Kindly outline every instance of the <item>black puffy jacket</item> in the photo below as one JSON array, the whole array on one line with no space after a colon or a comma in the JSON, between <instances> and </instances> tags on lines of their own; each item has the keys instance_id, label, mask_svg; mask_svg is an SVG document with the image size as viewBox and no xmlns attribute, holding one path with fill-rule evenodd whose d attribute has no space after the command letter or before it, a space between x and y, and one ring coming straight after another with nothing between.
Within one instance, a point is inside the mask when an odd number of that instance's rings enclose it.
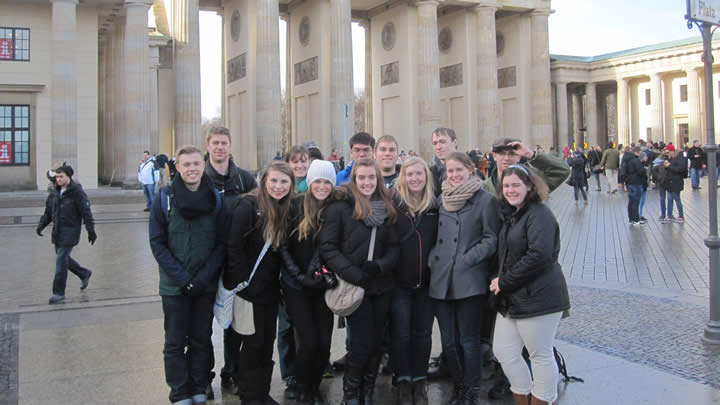
<instances>
[{"instance_id":1,"label":"black puffy jacket","mask_svg":"<svg viewBox=\"0 0 720 405\"><path fill-rule=\"evenodd\" d=\"M687 160L680 154L670 160L670 165L665 168L665 174L663 186L668 192L681 192L684 188L684 180L687 173Z\"/></svg>"},{"instance_id":2,"label":"black puffy jacket","mask_svg":"<svg viewBox=\"0 0 720 405\"><path fill-rule=\"evenodd\" d=\"M570 308L568 289L558 259L560 248L559 226L551 210L542 203L531 203L523 206L517 211L505 201L500 204L504 219L498 240L499 285L500 291L498 299L498 312L511 318L529 318L564 311Z\"/></svg>"},{"instance_id":3,"label":"black puffy jacket","mask_svg":"<svg viewBox=\"0 0 720 405\"><path fill-rule=\"evenodd\" d=\"M223 274L223 284L226 289L233 289L241 282L248 280L257 259L265 243L263 235L264 220L259 210L256 195L246 195L239 199L233 211L232 221L227 247L228 263L227 269ZM279 252L271 246L260 263L253 278L248 287L241 291L237 295L251 302L270 304L279 300L279 277L282 261Z\"/></svg>"},{"instance_id":4,"label":"black puffy jacket","mask_svg":"<svg viewBox=\"0 0 720 405\"><path fill-rule=\"evenodd\" d=\"M407 206L400 198L398 192L393 193L393 202L398 214L396 225L397 234L399 239L399 258L395 270L395 283L398 287L414 289L428 288L430 279L430 270L428 266L428 260L429 254L436 241L438 228L438 204L436 200L431 207L415 216L410 213Z\"/></svg>"},{"instance_id":5,"label":"black puffy jacket","mask_svg":"<svg viewBox=\"0 0 720 405\"><path fill-rule=\"evenodd\" d=\"M346 195L337 201L330 203L323 213L323 226L320 230L318 237L321 258L329 271L336 272L339 277L348 282L365 288L367 295L379 295L389 291L393 288L393 272L397 263L399 250L397 245L398 239L394 224L385 223L377 227L373 261L380 267L380 272L372 276L362 269L362 265L367 261L372 228L360 220L353 219L354 200L349 190ZM338 190L348 189L342 185Z\"/></svg>"},{"instance_id":6,"label":"black puffy jacket","mask_svg":"<svg viewBox=\"0 0 720 405\"><path fill-rule=\"evenodd\" d=\"M81 185L71 180L66 189L61 196L59 188L55 187L51 188L46 203L46 207L43 215L40 220L39 228L43 228L53 221L52 236L52 243L57 246L70 247L78 244L81 232L81 225L83 221L88 232L94 232L94 222L88 198Z\"/></svg>"}]
</instances>

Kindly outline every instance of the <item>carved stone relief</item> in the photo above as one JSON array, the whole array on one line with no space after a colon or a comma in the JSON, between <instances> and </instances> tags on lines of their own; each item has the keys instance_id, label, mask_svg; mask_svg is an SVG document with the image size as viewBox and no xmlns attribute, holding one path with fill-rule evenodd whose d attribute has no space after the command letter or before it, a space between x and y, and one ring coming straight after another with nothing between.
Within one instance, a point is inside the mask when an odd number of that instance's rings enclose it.
<instances>
[{"instance_id":1,"label":"carved stone relief","mask_svg":"<svg viewBox=\"0 0 720 405\"><path fill-rule=\"evenodd\" d=\"M310 36L310 22L309 17L306 16L302 18L299 28L299 34L298 32L300 42L303 46L307 46L309 44Z\"/></svg>"},{"instance_id":2,"label":"carved stone relief","mask_svg":"<svg viewBox=\"0 0 720 405\"><path fill-rule=\"evenodd\" d=\"M234 10L232 14L231 21L231 37L234 42L238 42L240 35L240 14L238 10Z\"/></svg>"},{"instance_id":3,"label":"carved stone relief","mask_svg":"<svg viewBox=\"0 0 720 405\"><path fill-rule=\"evenodd\" d=\"M382 31L381 38L383 47L386 51L390 51L394 48L396 39L396 33L395 29L394 24L390 22L385 24Z\"/></svg>"},{"instance_id":4,"label":"carved stone relief","mask_svg":"<svg viewBox=\"0 0 720 405\"><path fill-rule=\"evenodd\" d=\"M242 54L229 60L227 68L227 77L228 83L231 83L246 76L246 53Z\"/></svg>"},{"instance_id":5,"label":"carved stone relief","mask_svg":"<svg viewBox=\"0 0 720 405\"><path fill-rule=\"evenodd\" d=\"M383 86L392 84L399 83L399 62L397 61L385 65L381 65L381 85Z\"/></svg>"},{"instance_id":6,"label":"carved stone relief","mask_svg":"<svg viewBox=\"0 0 720 405\"><path fill-rule=\"evenodd\" d=\"M503 55L502 54L504 50L505 44L505 42L504 36L502 33L498 32L497 31L496 38L496 52L497 56Z\"/></svg>"},{"instance_id":7,"label":"carved stone relief","mask_svg":"<svg viewBox=\"0 0 720 405\"><path fill-rule=\"evenodd\" d=\"M440 52L445 53L445 54L449 52L452 46L453 37L452 36L452 32L449 27L444 27L440 32L438 36L438 44Z\"/></svg>"},{"instance_id":8,"label":"carved stone relief","mask_svg":"<svg viewBox=\"0 0 720 405\"><path fill-rule=\"evenodd\" d=\"M463 84L463 73L462 64L456 64L440 68L440 88L444 88L451 87Z\"/></svg>"},{"instance_id":9,"label":"carved stone relief","mask_svg":"<svg viewBox=\"0 0 720 405\"><path fill-rule=\"evenodd\" d=\"M297 85L309 82L318 79L318 56L299 62L294 65L294 84Z\"/></svg>"},{"instance_id":10,"label":"carved stone relief","mask_svg":"<svg viewBox=\"0 0 720 405\"><path fill-rule=\"evenodd\" d=\"M504 68L498 70L498 88L502 88L513 87L517 85L516 78L516 67L514 66Z\"/></svg>"}]
</instances>

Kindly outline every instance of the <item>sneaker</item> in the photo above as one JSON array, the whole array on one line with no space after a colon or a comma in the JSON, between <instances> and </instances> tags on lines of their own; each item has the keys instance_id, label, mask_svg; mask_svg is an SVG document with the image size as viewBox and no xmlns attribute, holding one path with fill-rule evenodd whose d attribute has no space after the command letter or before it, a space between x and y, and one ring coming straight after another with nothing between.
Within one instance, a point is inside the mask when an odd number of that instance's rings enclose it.
<instances>
[{"instance_id":1,"label":"sneaker","mask_svg":"<svg viewBox=\"0 0 720 405\"><path fill-rule=\"evenodd\" d=\"M151 211L150 210L150 208L146 208L142 211L147 212Z\"/></svg>"},{"instance_id":2,"label":"sneaker","mask_svg":"<svg viewBox=\"0 0 720 405\"><path fill-rule=\"evenodd\" d=\"M660 217L659 220L660 223L663 224L667 224L669 222L667 218L665 217Z\"/></svg>"},{"instance_id":3,"label":"sneaker","mask_svg":"<svg viewBox=\"0 0 720 405\"><path fill-rule=\"evenodd\" d=\"M59 295L55 294L49 298L48 303L51 304L58 304L64 302L65 298L64 295Z\"/></svg>"},{"instance_id":4,"label":"sneaker","mask_svg":"<svg viewBox=\"0 0 720 405\"><path fill-rule=\"evenodd\" d=\"M640 221L631 221L630 224L636 226L641 226L645 224L646 223L644 223Z\"/></svg>"},{"instance_id":5,"label":"sneaker","mask_svg":"<svg viewBox=\"0 0 720 405\"><path fill-rule=\"evenodd\" d=\"M287 377L285 381L286 381L285 395L288 399L295 399L297 394L297 387L296 380L295 376L290 376L288 377Z\"/></svg>"},{"instance_id":6,"label":"sneaker","mask_svg":"<svg viewBox=\"0 0 720 405\"><path fill-rule=\"evenodd\" d=\"M666 221L669 223L674 221L676 219L671 215L666 217Z\"/></svg>"},{"instance_id":7,"label":"sneaker","mask_svg":"<svg viewBox=\"0 0 720 405\"><path fill-rule=\"evenodd\" d=\"M82 279L81 282L82 282L81 286L81 290L85 290L88 286L90 277L92 276L92 271L90 270L88 270L88 276Z\"/></svg>"},{"instance_id":8,"label":"sneaker","mask_svg":"<svg viewBox=\"0 0 720 405\"><path fill-rule=\"evenodd\" d=\"M678 223L683 223L684 221L684 217L680 216L674 221Z\"/></svg>"},{"instance_id":9,"label":"sneaker","mask_svg":"<svg viewBox=\"0 0 720 405\"><path fill-rule=\"evenodd\" d=\"M641 218L638 222L643 225L647 223L647 220L642 217Z\"/></svg>"}]
</instances>

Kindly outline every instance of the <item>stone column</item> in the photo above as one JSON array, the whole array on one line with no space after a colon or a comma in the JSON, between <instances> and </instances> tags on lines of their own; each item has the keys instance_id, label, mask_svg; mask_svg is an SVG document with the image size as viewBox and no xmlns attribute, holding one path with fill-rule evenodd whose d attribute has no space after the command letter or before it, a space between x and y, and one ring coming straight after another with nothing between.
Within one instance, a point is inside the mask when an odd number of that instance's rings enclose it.
<instances>
[{"instance_id":1,"label":"stone column","mask_svg":"<svg viewBox=\"0 0 720 405\"><path fill-rule=\"evenodd\" d=\"M617 104L617 129L618 135L617 142L618 144L629 145L630 141L629 115L629 109L628 107L629 101L628 97L629 93L629 80L626 78L619 78L617 81L617 94L616 98Z\"/></svg>"},{"instance_id":2,"label":"stone column","mask_svg":"<svg viewBox=\"0 0 720 405\"><path fill-rule=\"evenodd\" d=\"M496 33L495 16L498 6L493 1L475 6L477 21L477 81L478 99L477 103L478 125L478 138L471 139L469 144L487 150L495 138L500 137L499 124L499 102L497 72ZM472 137L476 134L468 134Z\"/></svg>"},{"instance_id":3,"label":"stone column","mask_svg":"<svg viewBox=\"0 0 720 405\"><path fill-rule=\"evenodd\" d=\"M77 15L77 0L52 0L52 52L51 103L52 119L51 117L52 164L59 164L66 161L77 170L78 166L77 153L77 73L76 61Z\"/></svg>"},{"instance_id":4,"label":"stone column","mask_svg":"<svg viewBox=\"0 0 720 405\"><path fill-rule=\"evenodd\" d=\"M365 29L365 118L365 131L372 134L373 132L373 113L372 109L373 107L372 98L373 94L372 71L373 67L372 62L371 20L365 20L359 23Z\"/></svg>"},{"instance_id":5,"label":"stone column","mask_svg":"<svg viewBox=\"0 0 720 405\"><path fill-rule=\"evenodd\" d=\"M568 134L569 123L568 110L567 83L565 82L557 82L556 87L556 95L557 99L556 102L557 114L558 148L562 148L570 142Z\"/></svg>"},{"instance_id":6,"label":"stone column","mask_svg":"<svg viewBox=\"0 0 720 405\"><path fill-rule=\"evenodd\" d=\"M528 140L528 144L538 144L546 148L552 145L552 119L551 86L548 28L548 17L550 13L550 9L538 9L530 13L531 25L531 88L532 110L532 139Z\"/></svg>"},{"instance_id":7,"label":"stone column","mask_svg":"<svg viewBox=\"0 0 720 405\"><path fill-rule=\"evenodd\" d=\"M175 146L179 147L188 144L199 146L202 144L201 123L201 90L199 40L199 0L173 0L173 7L174 14L173 23L173 35L175 42L175 56L174 60L175 82Z\"/></svg>"},{"instance_id":8,"label":"stone column","mask_svg":"<svg viewBox=\"0 0 720 405\"><path fill-rule=\"evenodd\" d=\"M596 87L595 83L588 83L585 85L586 91L586 103L585 107L586 121L586 141L589 147L597 145L599 140L598 127L598 119L597 98Z\"/></svg>"},{"instance_id":9,"label":"stone column","mask_svg":"<svg viewBox=\"0 0 720 405\"><path fill-rule=\"evenodd\" d=\"M155 46L149 48L149 68L150 66L149 75L149 117L149 147L151 152L155 154L161 153L160 149L159 116L159 99L158 76L160 66L159 53L159 47Z\"/></svg>"},{"instance_id":10,"label":"stone column","mask_svg":"<svg viewBox=\"0 0 720 405\"><path fill-rule=\"evenodd\" d=\"M418 143L420 155L424 158L429 160L433 157L432 140L432 131L438 127L440 122L439 101L440 86L439 81L439 52L438 43L437 12L438 2L433 0L417 1L418 15L418 34L417 43L418 49L417 76L419 133Z\"/></svg>"},{"instance_id":11,"label":"stone column","mask_svg":"<svg viewBox=\"0 0 720 405\"><path fill-rule=\"evenodd\" d=\"M662 80L659 73L653 73L650 75L651 87L651 125L652 141L660 141L664 139L663 122L663 107L662 84Z\"/></svg>"},{"instance_id":12,"label":"stone column","mask_svg":"<svg viewBox=\"0 0 720 405\"><path fill-rule=\"evenodd\" d=\"M257 163L260 170L271 162L276 153L282 150L282 138L280 118L280 82L279 39L279 9L278 0L256 0L256 11L257 15L256 32L256 104Z\"/></svg>"},{"instance_id":13,"label":"stone column","mask_svg":"<svg viewBox=\"0 0 720 405\"><path fill-rule=\"evenodd\" d=\"M695 139L699 140L702 138L701 133L702 124L701 121L701 97L699 83L699 72L695 69L688 69L686 72L687 76L688 88L688 135L690 144Z\"/></svg>"},{"instance_id":14,"label":"stone column","mask_svg":"<svg viewBox=\"0 0 720 405\"><path fill-rule=\"evenodd\" d=\"M331 143L330 148L342 151L345 156L349 153L349 146L348 141L354 130L354 97L353 72L351 4L350 0L330 0L330 22L331 90L330 94L331 108Z\"/></svg>"},{"instance_id":15,"label":"stone column","mask_svg":"<svg viewBox=\"0 0 720 405\"><path fill-rule=\"evenodd\" d=\"M284 103L285 113L284 120L285 130L283 134L283 151L287 151L294 144L292 130L292 104L293 98L292 87L292 80L291 49L291 41L290 18L290 14L284 14L280 16L286 22L286 38L285 71L285 98Z\"/></svg>"},{"instance_id":16,"label":"stone column","mask_svg":"<svg viewBox=\"0 0 720 405\"><path fill-rule=\"evenodd\" d=\"M570 143L574 142L576 146L582 145L583 141L583 133L579 130L584 126L583 119L583 113L582 96L577 92L572 94L573 125L573 137Z\"/></svg>"},{"instance_id":17,"label":"stone column","mask_svg":"<svg viewBox=\"0 0 720 405\"><path fill-rule=\"evenodd\" d=\"M125 79L124 84L126 129L124 140L124 161L123 188L134 188L140 185L137 180L137 165L144 149L149 149L150 107L150 66L147 29L148 25L148 11L152 2L148 0L125 0L126 19L124 45Z\"/></svg>"}]
</instances>

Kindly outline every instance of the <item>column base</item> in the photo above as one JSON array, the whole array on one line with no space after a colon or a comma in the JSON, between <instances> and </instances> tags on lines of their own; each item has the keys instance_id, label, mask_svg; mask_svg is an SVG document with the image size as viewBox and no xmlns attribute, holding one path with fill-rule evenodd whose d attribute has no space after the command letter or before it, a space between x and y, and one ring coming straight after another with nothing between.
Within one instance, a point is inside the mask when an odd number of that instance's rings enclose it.
<instances>
[{"instance_id":1,"label":"column base","mask_svg":"<svg viewBox=\"0 0 720 405\"><path fill-rule=\"evenodd\" d=\"M121 188L125 190L138 190L142 189L142 185L137 181L125 181L121 183Z\"/></svg>"},{"instance_id":2,"label":"column base","mask_svg":"<svg viewBox=\"0 0 720 405\"><path fill-rule=\"evenodd\" d=\"M702 339L704 344L709 345L716 345L720 346L720 321L709 321L704 330L703 338Z\"/></svg>"}]
</instances>

